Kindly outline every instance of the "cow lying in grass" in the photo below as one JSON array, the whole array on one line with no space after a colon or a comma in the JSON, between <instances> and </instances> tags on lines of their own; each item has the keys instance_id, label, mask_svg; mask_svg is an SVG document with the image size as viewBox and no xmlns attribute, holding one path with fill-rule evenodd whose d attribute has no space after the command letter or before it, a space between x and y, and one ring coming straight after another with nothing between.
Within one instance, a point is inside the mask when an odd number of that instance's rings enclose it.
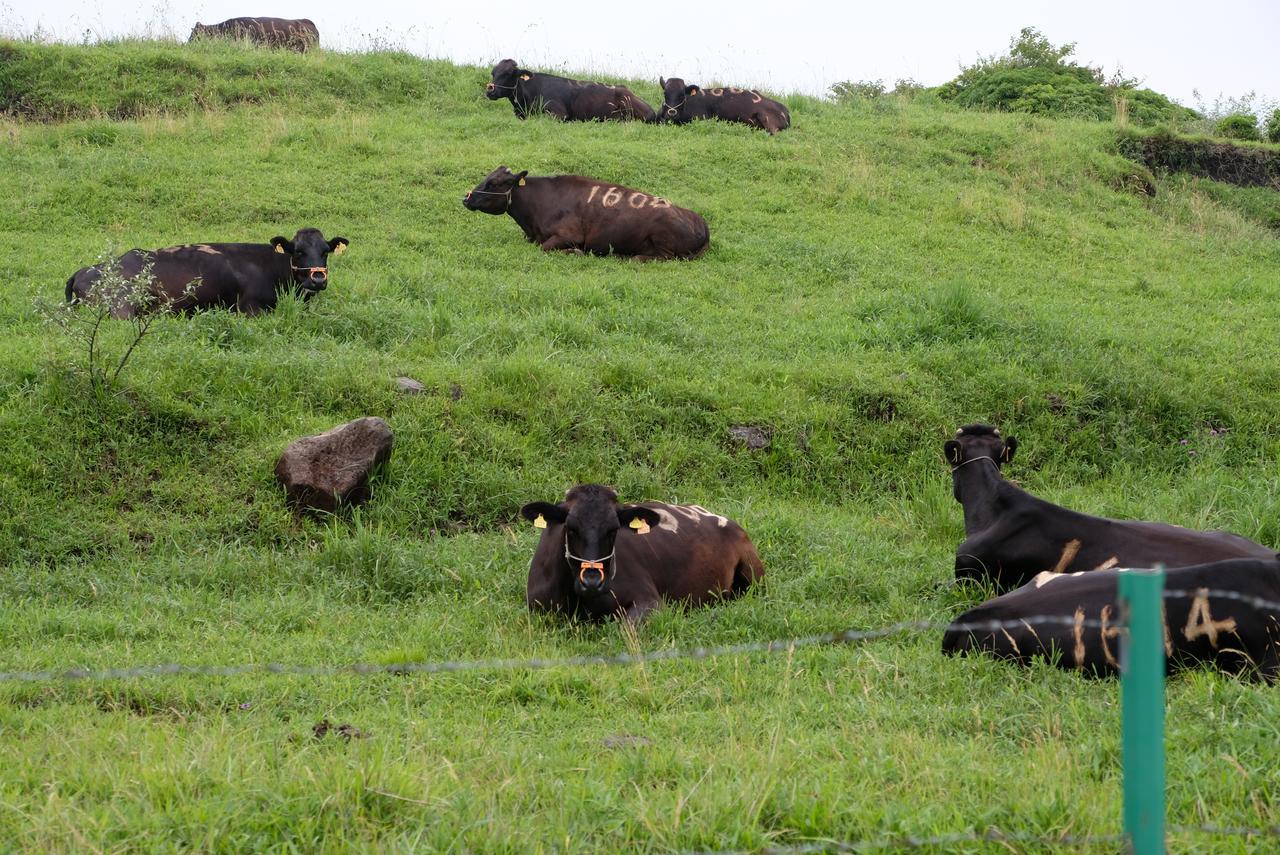
<instances>
[{"instance_id":1,"label":"cow lying in grass","mask_svg":"<svg viewBox=\"0 0 1280 855\"><path fill-rule=\"evenodd\" d=\"M545 113L566 121L625 120L655 121L654 109L626 87L587 81L575 80L554 75L532 72L519 67L514 59L504 59L493 68L490 82L484 87L488 100L509 99L516 116L523 120L530 114Z\"/></svg>"},{"instance_id":2,"label":"cow lying in grass","mask_svg":"<svg viewBox=\"0 0 1280 855\"><path fill-rule=\"evenodd\" d=\"M1003 591L1018 587L1045 571L1064 572L1100 570L1112 567L1186 566L1235 558L1272 558L1276 551L1225 531L1198 531L1164 523L1106 519L1072 511L1032 496L1003 478L1000 465L1011 460L1017 447L1016 437L1003 438L997 428L975 423L961 428L943 449L951 468L955 498L963 506L966 538L956 551L955 574L957 579L989 580Z\"/></svg>"},{"instance_id":3,"label":"cow lying in grass","mask_svg":"<svg viewBox=\"0 0 1280 855\"><path fill-rule=\"evenodd\" d=\"M509 214L523 230L528 240L539 244L544 251L562 250L600 255L617 254L648 260L698 257L709 247L709 230L703 218L695 212L673 205L670 201L626 187L576 175L529 177L527 171L516 173L501 165L464 197L463 204L467 209L495 215Z\"/></svg>"},{"instance_id":4,"label":"cow lying in grass","mask_svg":"<svg viewBox=\"0 0 1280 855\"><path fill-rule=\"evenodd\" d=\"M739 524L694 505L672 505L655 502L619 506L615 490L601 485L579 485L569 490L561 503L533 502L521 508L522 516L544 530L530 565L526 601L531 611L555 612L596 621L617 614L633 622L641 620L664 600L700 605L739 595L763 576L764 568L751 541Z\"/></svg>"},{"instance_id":5,"label":"cow lying in grass","mask_svg":"<svg viewBox=\"0 0 1280 855\"><path fill-rule=\"evenodd\" d=\"M781 103L763 96L757 91L726 87L703 88L696 85L687 85L681 78L659 79L664 93L664 103L659 112L658 121L662 123L685 124L696 119L712 118L741 123L764 130L772 135L790 126L789 110Z\"/></svg>"},{"instance_id":6,"label":"cow lying in grass","mask_svg":"<svg viewBox=\"0 0 1280 855\"><path fill-rule=\"evenodd\" d=\"M1120 569L1064 574L1042 573L1030 583L959 615L952 626L993 621L1011 624L1002 629L961 630L949 627L943 638L944 653L982 652L1025 665L1038 656L1048 658L1060 667L1096 676L1115 675L1119 666L1120 615L1117 592ZM1272 560L1238 559L1171 569L1166 572L1164 634L1169 671L1208 663L1223 670L1274 680L1280 670L1280 561ZM1269 606L1221 595L1223 591L1274 603ZM1034 619L1047 616L1060 619L1054 622Z\"/></svg>"},{"instance_id":7,"label":"cow lying in grass","mask_svg":"<svg viewBox=\"0 0 1280 855\"><path fill-rule=\"evenodd\" d=\"M297 232L292 240L279 236L266 243L221 243L184 245L149 251L134 249L117 259L113 265L118 275L129 281L149 272L156 306L181 311L222 307L252 315L275 308L280 289L291 289L307 300L328 286L327 256L341 253L349 243L343 236L326 240L318 229L306 228ZM68 302L92 299L94 287L103 274L103 264L83 268L67 280L65 293ZM139 311L138 304L122 295L105 295L111 302L114 317L131 317Z\"/></svg>"},{"instance_id":8,"label":"cow lying in grass","mask_svg":"<svg viewBox=\"0 0 1280 855\"><path fill-rule=\"evenodd\" d=\"M318 45L319 35L315 25L310 19L287 19L268 17L236 17L216 24L206 25L197 22L192 30L188 41L212 38L239 39L270 47L285 48L303 52Z\"/></svg>"}]
</instances>

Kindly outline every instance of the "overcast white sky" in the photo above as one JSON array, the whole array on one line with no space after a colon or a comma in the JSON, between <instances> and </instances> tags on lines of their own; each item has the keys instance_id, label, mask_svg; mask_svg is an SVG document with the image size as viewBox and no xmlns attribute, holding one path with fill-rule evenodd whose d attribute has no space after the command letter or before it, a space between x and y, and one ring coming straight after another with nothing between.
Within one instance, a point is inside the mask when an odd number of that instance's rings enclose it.
<instances>
[{"instance_id":1,"label":"overcast white sky","mask_svg":"<svg viewBox=\"0 0 1280 855\"><path fill-rule=\"evenodd\" d=\"M1222 0L1218 2L1091 0L960 2L949 0L766 3L648 0L635 4L603 4L566 0L366 0L0 0L0 33L23 36L39 30L62 41L145 34L186 37L195 21L210 23L245 14L311 18L318 26L324 47L349 50L389 45L423 55L488 66L505 56L542 70L564 69L633 77L681 76L692 82L715 82L821 94L835 81L910 77L928 85L944 82L977 56L1003 52L1021 26L1037 26L1053 43L1078 42L1077 59L1113 72L1118 64L1151 87L1193 107L1195 88L1210 104L1216 95L1239 96L1253 89L1267 100L1280 99L1280 0Z\"/></svg>"}]
</instances>

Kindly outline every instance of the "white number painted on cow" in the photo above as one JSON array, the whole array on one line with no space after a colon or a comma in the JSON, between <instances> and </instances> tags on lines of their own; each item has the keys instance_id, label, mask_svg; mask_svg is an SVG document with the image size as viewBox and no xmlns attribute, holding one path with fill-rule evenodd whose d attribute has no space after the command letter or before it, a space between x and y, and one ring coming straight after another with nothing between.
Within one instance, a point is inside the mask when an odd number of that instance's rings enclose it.
<instances>
[{"instance_id":1,"label":"white number painted on cow","mask_svg":"<svg viewBox=\"0 0 1280 855\"><path fill-rule=\"evenodd\" d=\"M628 206L633 209L640 209L647 206L653 208L672 208L672 203L664 198L633 191L630 195L626 197ZM611 185L599 198L603 207L616 207L623 198L623 189ZM587 203L591 204L596 198L598 192L602 189L602 185L593 185L588 195Z\"/></svg>"},{"instance_id":2,"label":"white number painted on cow","mask_svg":"<svg viewBox=\"0 0 1280 855\"><path fill-rule=\"evenodd\" d=\"M1218 632L1234 633L1237 627L1235 619L1231 617L1216 622L1210 613L1207 589L1201 588L1197 592L1188 616L1187 623L1183 630L1184 636L1189 642L1203 636L1207 636L1212 647L1218 649Z\"/></svg>"},{"instance_id":3,"label":"white number painted on cow","mask_svg":"<svg viewBox=\"0 0 1280 855\"><path fill-rule=\"evenodd\" d=\"M727 518L713 513L698 505L677 506L673 505L662 505L654 509L661 518L659 528L675 533L679 531L680 520L677 519L677 515L699 526L705 520L715 520L718 527L724 528L728 522Z\"/></svg>"}]
</instances>

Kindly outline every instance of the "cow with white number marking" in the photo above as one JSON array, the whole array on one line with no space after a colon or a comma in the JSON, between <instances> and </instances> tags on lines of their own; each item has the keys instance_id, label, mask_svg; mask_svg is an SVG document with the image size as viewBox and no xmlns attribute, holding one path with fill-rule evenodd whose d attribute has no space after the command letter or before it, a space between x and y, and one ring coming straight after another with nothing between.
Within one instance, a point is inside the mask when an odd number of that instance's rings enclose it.
<instances>
[{"instance_id":1,"label":"cow with white number marking","mask_svg":"<svg viewBox=\"0 0 1280 855\"><path fill-rule=\"evenodd\" d=\"M715 87L708 89L692 84L688 85L681 78L659 79L664 95L664 103L658 114L659 123L685 124L696 119L712 118L741 123L764 130L772 135L791 126L790 113L784 104L764 96L756 90L747 90L731 87Z\"/></svg>"},{"instance_id":2,"label":"cow with white number marking","mask_svg":"<svg viewBox=\"0 0 1280 855\"><path fill-rule=\"evenodd\" d=\"M565 121L624 120L655 121L656 115L654 109L626 87L589 81L582 81L523 69L512 59L504 59L493 68L490 82L485 86L485 95L490 100L509 99L516 116L522 120L531 114L544 113Z\"/></svg>"},{"instance_id":3,"label":"cow with white number marking","mask_svg":"<svg viewBox=\"0 0 1280 855\"><path fill-rule=\"evenodd\" d=\"M527 171L516 173L501 165L464 197L463 204L467 209L495 215L509 214L523 230L526 238L546 251L560 250L582 253L631 256L641 260L697 258L709 247L709 230L704 219L695 212L673 205L668 199L593 178L574 175L528 177Z\"/></svg>"},{"instance_id":4,"label":"cow with white number marking","mask_svg":"<svg viewBox=\"0 0 1280 855\"><path fill-rule=\"evenodd\" d=\"M137 291L150 292L149 308L182 311L221 307L251 315L275 309L280 291L289 290L306 300L328 287L328 256L340 254L350 242L341 236L326 240L318 229L306 228L297 231L292 240L279 235L267 243L206 243L182 245L155 250L132 249L109 265L117 276L136 283L140 276L150 276L150 282L140 282ZM98 284L107 265L101 264L81 269L66 281L65 295L68 302L100 300L111 305L113 317L132 317L144 309L126 293L103 294Z\"/></svg>"},{"instance_id":5,"label":"cow with white number marking","mask_svg":"<svg viewBox=\"0 0 1280 855\"><path fill-rule=\"evenodd\" d=\"M739 524L696 505L673 505L656 502L621 505L613 488L595 484L572 487L560 503L536 502L525 505L520 514L543 531L529 569L526 601L531 611L555 612L596 621L616 615L634 622L642 619L664 600L700 605L739 595L763 576L764 568L750 538Z\"/></svg>"},{"instance_id":6,"label":"cow with white number marking","mask_svg":"<svg viewBox=\"0 0 1280 855\"><path fill-rule=\"evenodd\" d=\"M956 549L955 578L992 581L1001 591L1019 587L1044 571L1061 572L1102 570L1112 567L1186 566L1237 558L1271 558L1276 551L1226 531L1199 531L1165 523L1107 519L1068 510L1027 493L1002 477L1001 465L1012 460L1018 444L1016 437L1003 437L997 428L979 423L958 428L955 437L944 444L944 455L951 468L955 499L963 506L966 540Z\"/></svg>"},{"instance_id":7,"label":"cow with white number marking","mask_svg":"<svg viewBox=\"0 0 1280 855\"><path fill-rule=\"evenodd\" d=\"M1047 658L1066 670L1075 669L1092 676L1110 676L1118 672L1122 615L1118 603L1119 568L1099 571L1064 574L1042 573L1028 584L959 615L943 636L943 652L950 654L980 652L1027 666L1035 658ZM1206 663L1225 671L1274 680L1280 673L1280 560L1236 559L1169 569L1165 577L1164 642L1169 672ZM959 629L955 626L990 621L1008 624L998 629Z\"/></svg>"}]
</instances>

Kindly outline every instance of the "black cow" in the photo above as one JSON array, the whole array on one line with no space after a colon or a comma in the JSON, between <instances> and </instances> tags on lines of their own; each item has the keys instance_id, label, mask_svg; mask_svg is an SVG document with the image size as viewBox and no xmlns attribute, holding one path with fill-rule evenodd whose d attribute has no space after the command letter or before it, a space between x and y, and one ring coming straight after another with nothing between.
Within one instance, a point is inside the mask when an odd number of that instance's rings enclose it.
<instances>
[{"instance_id":1,"label":"black cow","mask_svg":"<svg viewBox=\"0 0 1280 855\"><path fill-rule=\"evenodd\" d=\"M681 78L659 79L664 95L664 103L659 115L659 122L684 124L696 119L712 118L741 123L765 130L771 135L790 126L789 110L780 102L767 98L757 91L726 87L704 89L696 85L686 85Z\"/></svg>"},{"instance_id":2,"label":"black cow","mask_svg":"<svg viewBox=\"0 0 1280 855\"><path fill-rule=\"evenodd\" d=\"M595 484L574 486L561 503L533 502L521 508L522 516L544 530L530 565L526 602L531 611L555 612L597 621L616 614L639 622L663 600L699 605L738 595L761 578L765 570L751 541L739 524L696 505L674 505L652 502L620 506L614 489Z\"/></svg>"},{"instance_id":3,"label":"black cow","mask_svg":"<svg viewBox=\"0 0 1280 855\"><path fill-rule=\"evenodd\" d=\"M628 120L655 121L656 115L654 109L625 87L587 81L581 81L548 74L532 72L518 67L514 59L504 59L493 68L491 82L485 86L486 97L491 100L506 98L511 102L515 114L522 120L532 113L547 113L565 121Z\"/></svg>"},{"instance_id":4,"label":"black cow","mask_svg":"<svg viewBox=\"0 0 1280 855\"><path fill-rule=\"evenodd\" d=\"M695 212L675 206L666 199L596 179L573 175L527 177L527 171L514 173L502 165L463 198L465 208L494 215L509 214L523 230L527 239L540 245L544 251L563 250L605 255L609 254L628 255L643 260L699 257L709 247L709 230L704 219Z\"/></svg>"},{"instance_id":5,"label":"black cow","mask_svg":"<svg viewBox=\"0 0 1280 855\"><path fill-rule=\"evenodd\" d=\"M1076 669L1093 676L1113 675L1118 671L1119 628L1118 577L1125 570L1118 569L1065 574L1043 573L1021 588L993 599L960 615L944 634L942 646L945 653L982 652L1025 665L1038 656L1048 658L1064 669ZM1164 606L1164 641L1169 672L1207 662L1225 671L1273 680L1280 672L1280 560L1236 559L1171 569L1166 572ZM956 629L957 625L988 622L1010 623L1001 629ZM1223 592L1270 602L1271 606L1225 596Z\"/></svg>"},{"instance_id":6,"label":"black cow","mask_svg":"<svg viewBox=\"0 0 1280 855\"><path fill-rule=\"evenodd\" d=\"M1163 523L1105 519L1069 510L1032 496L1003 478L999 467L1013 458L1018 443L1015 437L1002 438L999 430L989 425L973 424L958 429L955 438L944 444L944 454L951 467L955 498L963 506L966 538L957 550L955 566L956 579L988 579L1004 590L1019 587L1043 571L1062 572L1098 570L1114 567L1186 566L1235 558L1271 558L1275 551L1235 534L1221 531L1198 531Z\"/></svg>"},{"instance_id":7,"label":"black cow","mask_svg":"<svg viewBox=\"0 0 1280 855\"><path fill-rule=\"evenodd\" d=\"M113 265L121 277L131 280L150 269L150 290L159 306L182 312L219 306L252 315L275 308L279 289L290 288L307 300L328 285L327 256L344 252L349 240L339 236L327 241L318 229L306 228L298 231L292 240L279 236L266 243L222 243L183 245L151 251L135 249L118 258ZM138 303L123 296L94 294L94 285L101 278L103 264L81 269L66 282L67 301L106 299L112 301L112 315L120 318L134 316L139 310Z\"/></svg>"},{"instance_id":8,"label":"black cow","mask_svg":"<svg viewBox=\"0 0 1280 855\"><path fill-rule=\"evenodd\" d=\"M207 38L243 39L269 47L281 47L303 52L318 45L319 33L314 23L308 19L287 19L268 17L237 17L212 25L195 24L190 34L189 41Z\"/></svg>"}]
</instances>

